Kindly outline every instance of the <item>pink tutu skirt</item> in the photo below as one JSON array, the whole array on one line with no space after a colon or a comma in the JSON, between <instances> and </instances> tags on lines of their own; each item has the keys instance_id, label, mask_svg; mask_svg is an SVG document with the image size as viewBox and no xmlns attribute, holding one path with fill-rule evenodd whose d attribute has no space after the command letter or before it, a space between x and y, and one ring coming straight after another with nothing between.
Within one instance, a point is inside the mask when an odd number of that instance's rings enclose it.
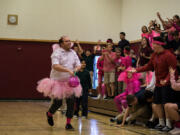
<instances>
[{"instance_id":1,"label":"pink tutu skirt","mask_svg":"<svg viewBox=\"0 0 180 135\"><path fill-rule=\"evenodd\" d=\"M49 78L45 78L43 79L38 82L37 91L44 94L44 96L52 98L56 98L60 99L72 97L70 96L75 95L76 97L80 97L82 93L82 89L81 85L79 85L76 87L70 87L68 80L66 81L62 81L54 80Z\"/></svg>"}]
</instances>

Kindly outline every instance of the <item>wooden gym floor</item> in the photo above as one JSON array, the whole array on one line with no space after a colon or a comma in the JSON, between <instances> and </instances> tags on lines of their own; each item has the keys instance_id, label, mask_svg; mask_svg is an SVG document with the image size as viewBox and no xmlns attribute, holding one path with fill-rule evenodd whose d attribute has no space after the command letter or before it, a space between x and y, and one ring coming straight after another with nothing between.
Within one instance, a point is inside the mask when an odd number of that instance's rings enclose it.
<instances>
[{"instance_id":1,"label":"wooden gym floor","mask_svg":"<svg viewBox=\"0 0 180 135\"><path fill-rule=\"evenodd\" d=\"M133 126L126 126L122 128L115 124L110 123L109 120L110 117L89 112L89 117L87 120L75 119L72 120L72 125L74 126L75 130L76 131L67 131L64 129L66 120L65 116L63 115L58 111L54 116L55 123L54 127L50 127L47 123L45 113L46 112L48 108L50 103L48 102L0 102L0 135L166 135L166 133L159 132L154 130L150 130L143 127Z\"/></svg>"}]
</instances>

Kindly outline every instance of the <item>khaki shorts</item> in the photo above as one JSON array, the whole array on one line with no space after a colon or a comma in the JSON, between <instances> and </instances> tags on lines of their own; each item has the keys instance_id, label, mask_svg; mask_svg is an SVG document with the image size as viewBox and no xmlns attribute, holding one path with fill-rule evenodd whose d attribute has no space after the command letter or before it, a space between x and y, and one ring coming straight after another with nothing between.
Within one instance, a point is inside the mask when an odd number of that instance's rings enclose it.
<instances>
[{"instance_id":1,"label":"khaki shorts","mask_svg":"<svg viewBox=\"0 0 180 135\"><path fill-rule=\"evenodd\" d=\"M110 83L114 83L115 81L115 72L113 71L111 72L104 72L104 83L106 84Z\"/></svg>"}]
</instances>

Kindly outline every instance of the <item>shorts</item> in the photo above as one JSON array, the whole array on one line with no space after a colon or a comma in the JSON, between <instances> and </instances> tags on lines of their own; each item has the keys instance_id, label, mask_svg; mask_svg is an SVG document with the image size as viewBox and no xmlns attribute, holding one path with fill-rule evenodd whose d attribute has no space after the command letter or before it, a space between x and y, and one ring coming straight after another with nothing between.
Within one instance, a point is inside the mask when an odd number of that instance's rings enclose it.
<instances>
[{"instance_id":1,"label":"shorts","mask_svg":"<svg viewBox=\"0 0 180 135\"><path fill-rule=\"evenodd\" d=\"M155 87L154 94L154 103L157 104L161 104L172 103L173 101L172 96L173 94L172 93L173 91L170 85L166 86L158 87Z\"/></svg>"},{"instance_id":2,"label":"shorts","mask_svg":"<svg viewBox=\"0 0 180 135\"><path fill-rule=\"evenodd\" d=\"M110 83L114 83L115 81L115 72L113 71L111 72L104 72L104 83L106 84Z\"/></svg>"}]
</instances>

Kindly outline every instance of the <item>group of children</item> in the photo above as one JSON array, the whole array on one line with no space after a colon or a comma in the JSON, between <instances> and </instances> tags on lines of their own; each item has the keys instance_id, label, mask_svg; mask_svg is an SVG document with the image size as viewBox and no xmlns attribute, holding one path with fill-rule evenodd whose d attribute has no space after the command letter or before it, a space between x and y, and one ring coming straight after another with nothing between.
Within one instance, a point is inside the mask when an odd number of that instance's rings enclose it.
<instances>
[{"instance_id":1,"label":"group of children","mask_svg":"<svg viewBox=\"0 0 180 135\"><path fill-rule=\"evenodd\" d=\"M146 121L147 126L152 128L152 127L157 129L175 134L180 124L180 113L179 115L180 106L180 84L177 77L180 70L180 48L180 41L179 37L180 27L180 19L178 15L174 15L173 19L168 19L168 21L163 20L158 12L157 15L163 26L164 30L161 30L160 25L154 20L149 22L149 27L143 26L141 35L142 39L137 56L135 56L133 51L128 44L128 41L124 39L125 33L121 31L120 36L122 42L119 43L120 46L114 47L112 41L108 41L107 46L102 51L97 63L98 73L98 98L106 99L110 98L114 99L119 115L114 118L110 119L113 122L123 125L128 123L131 124L140 118L141 120ZM38 86L38 91L43 93L47 96L54 98L52 105L47 113L48 123L53 126L53 121L52 116L62 103L62 98L67 98L67 110L66 114L67 118L67 122L66 129L73 129L73 127L69 125L72 116L79 117L79 105L82 104L82 116L87 119L88 111L88 92L92 87L92 83L93 60L97 49L92 54L90 50L88 50L84 53L78 42L76 46L74 46L74 51L63 46L68 45L64 42L68 37L63 37L60 41L60 46L55 47L52 56L52 64L51 79L48 78L41 80ZM67 71L72 76L77 76L81 85L69 88L67 84ZM67 89L72 89L67 92L63 91L59 92L57 89L62 89L62 86ZM75 109L71 107L73 106L74 96L79 97L75 99ZM105 94L102 96L102 89L105 88ZM175 120L175 127L174 131L172 124ZM157 125L155 127L155 119L158 119ZM74 57L74 61L67 59ZM76 71L75 74L71 71ZM66 73L60 73L58 72L66 72Z\"/></svg>"}]
</instances>

